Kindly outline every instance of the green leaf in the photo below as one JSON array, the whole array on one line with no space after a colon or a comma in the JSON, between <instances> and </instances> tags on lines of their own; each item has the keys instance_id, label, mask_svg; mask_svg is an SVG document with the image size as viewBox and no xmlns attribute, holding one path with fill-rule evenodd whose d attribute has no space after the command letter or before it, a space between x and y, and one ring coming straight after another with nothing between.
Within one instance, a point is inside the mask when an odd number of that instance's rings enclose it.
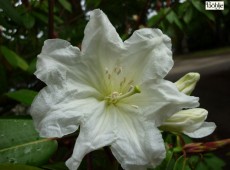
<instances>
[{"instance_id":1,"label":"green leaf","mask_svg":"<svg viewBox=\"0 0 230 170\"><path fill-rule=\"evenodd\" d=\"M191 168L191 169L195 169L198 170L197 167L198 164L200 163L201 159L200 155L191 155L193 156L189 157L188 162Z\"/></svg>"},{"instance_id":2,"label":"green leaf","mask_svg":"<svg viewBox=\"0 0 230 170\"><path fill-rule=\"evenodd\" d=\"M205 6L204 5L201 1L197 0L193 0L191 1L194 7L199 11L205 15L207 15L205 16L211 20L211 21L215 22L215 17L214 16L210 11L206 10L205 11Z\"/></svg>"},{"instance_id":3,"label":"green leaf","mask_svg":"<svg viewBox=\"0 0 230 170\"><path fill-rule=\"evenodd\" d=\"M34 58L29 64L29 66L27 70L28 73L33 74L35 72L36 68L36 66L37 58Z\"/></svg>"},{"instance_id":4,"label":"green leaf","mask_svg":"<svg viewBox=\"0 0 230 170\"><path fill-rule=\"evenodd\" d=\"M213 154L211 153L207 153L209 154L205 154L204 157L204 161L209 170L222 170L225 165L225 162Z\"/></svg>"},{"instance_id":5,"label":"green leaf","mask_svg":"<svg viewBox=\"0 0 230 170\"><path fill-rule=\"evenodd\" d=\"M31 14L36 18L46 24L48 24L48 17L45 15L41 13L35 11L31 11Z\"/></svg>"},{"instance_id":6,"label":"green leaf","mask_svg":"<svg viewBox=\"0 0 230 170\"><path fill-rule=\"evenodd\" d=\"M15 9L11 3L11 1L7 0L0 0L0 8L3 9L4 13L5 11L6 16L10 17L10 18L18 24L21 24L22 22L21 17L17 10Z\"/></svg>"},{"instance_id":7,"label":"green leaf","mask_svg":"<svg viewBox=\"0 0 230 170\"><path fill-rule=\"evenodd\" d=\"M0 121L0 134L1 138L0 143L0 163L11 163L26 164L36 166L42 165L47 162L49 158L53 155L57 148L57 143L55 140L49 139L40 138L33 125L33 121L31 119L19 118L2 118Z\"/></svg>"},{"instance_id":8,"label":"green leaf","mask_svg":"<svg viewBox=\"0 0 230 170\"><path fill-rule=\"evenodd\" d=\"M182 30L183 30L183 26L179 19L178 20L177 14L173 11L171 11L166 17L170 24L171 22L171 24L174 23Z\"/></svg>"},{"instance_id":9,"label":"green leaf","mask_svg":"<svg viewBox=\"0 0 230 170\"><path fill-rule=\"evenodd\" d=\"M186 12L184 13L184 17L183 18L186 24L189 24L193 16L193 8L188 8Z\"/></svg>"},{"instance_id":10,"label":"green leaf","mask_svg":"<svg viewBox=\"0 0 230 170\"><path fill-rule=\"evenodd\" d=\"M159 24L161 21L162 20L164 19L165 15L169 12L170 8L163 8L157 13L158 14L150 18L147 22L148 27L154 27L157 25L155 24Z\"/></svg>"},{"instance_id":11,"label":"green leaf","mask_svg":"<svg viewBox=\"0 0 230 170\"><path fill-rule=\"evenodd\" d=\"M18 55L13 51L4 46L0 46L2 47L0 48L2 53L7 61L14 67L16 68L18 67L22 69L22 70L26 70L28 69L28 65L26 61L21 57Z\"/></svg>"},{"instance_id":12,"label":"green leaf","mask_svg":"<svg viewBox=\"0 0 230 170\"><path fill-rule=\"evenodd\" d=\"M42 169L35 167L26 165L14 164L0 164L0 169L5 170L42 170Z\"/></svg>"},{"instance_id":13,"label":"green leaf","mask_svg":"<svg viewBox=\"0 0 230 170\"><path fill-rule=\"evenodd\" d=\"M27 105L31 105L34 98L37 94L37 92L32 90L25 89L21 89L21 90L10 92L6 93L6 94L8 97L20 102L23 104Z\"/></svg>"},{"instance_id":14,"label":"green leaf","mask_svg":"<svg viewBox=\"0 0 230 170\"><path fill-rule=\"evenodd\" d=\"M86 0L86 6L89 7L89 6L93 8L97 8L100 4L102 0Z\"/></svg>"},{"instance_id":15,"label":"green leaf","mask_svg":"<svg viewBox=\"0 0 230 170\"><path fill-rule=\"evenodd\" d=\"M65 164L65 162L60 162L52 164L42 166L42 168L44 168L48 170L68 170L68 169Z\"/></svg>"},{"instance_id":16,"label":"green leaf","mask_svg":"<svg viewBox=\"0 0 230 170\"><path fill-rule=\"evenodd\" d=\"M28 29L30 29L34 26L35 22L35 20L33 16L27 13L22 17L22 18L24 26Z\"/></svg>"},{"instance_id":17,"label":"green leaf","mask_svg":"<svg viewBox=\"0 0 230 170\"><path fill-rule=\"evenodd\" d=\"M71 4L67 1L65 0L58 0L59 2L67 11L72 12Z\"/></svg>"},{"instance_id":18,"label":"green leaf","mask_svg":"<svg viewBox=\"0 0 230 170\"><path fill-rule=\"evenodd\" d=\"M183 155L181 156L176 160L173 170L191 170L191 169L187 163L187 158Z\"/></svg>"}]
</instances>

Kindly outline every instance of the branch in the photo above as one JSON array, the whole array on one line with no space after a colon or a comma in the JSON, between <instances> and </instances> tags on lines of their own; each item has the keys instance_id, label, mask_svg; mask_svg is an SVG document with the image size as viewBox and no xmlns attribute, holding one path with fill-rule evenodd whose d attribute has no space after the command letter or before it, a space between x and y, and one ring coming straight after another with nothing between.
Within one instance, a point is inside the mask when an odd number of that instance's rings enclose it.
<instances>
[{"instance_id":1,"label":"branch","mask_svg":"<svg viewBox=\"0 0 230 170\"><path fill-rule=\"evenodd\" d=\"M48 18L49 16L48 20L49 18L48 23L48 38L52 39L55 38L56 38L56 36L54 32L54 15L53 11L54 7L54 0L49 0L49 4L48 2L49 8L49 14Z\"/></svg>"}]
</instances>

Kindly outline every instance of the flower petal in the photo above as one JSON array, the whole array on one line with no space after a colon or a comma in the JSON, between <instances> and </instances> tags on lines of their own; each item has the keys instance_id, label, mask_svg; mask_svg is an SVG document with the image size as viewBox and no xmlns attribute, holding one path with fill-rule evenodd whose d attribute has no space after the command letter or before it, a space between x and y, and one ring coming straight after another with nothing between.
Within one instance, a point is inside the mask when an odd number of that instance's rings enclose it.
<instances>
[{"instance_id":1,"label":"flower petal","mask_svg":"<svg viewBox=\"0 0 230 170\"><path fill-rule=\"evenodd\" d=\"M171 46L171 41L169 37L165 35L158 29L153 29L146 28L135 31L129 39L124 42L126 50L126 55L124 58L123 63L126 63L125 67L130 68L136 68L131 70L130 76L135 80L140 79L140 82L149 79L161 78L165 77L173 65Z\"/></svg>"},{"instance_id":2,"label":"flower petal","mask_svg":"<svg viewBox=\"0 0 230 170\"><path fill-rule=\"evenodd\" d=\"M80 91L77 89L71 89L67 86L63 86L61 87L52 85L52 87L47 86L41 90L34 100L30 110L30 113L34 121L35 127L39 132L41 137L61 137L65 135L69 134L77 130L78 126L84 118L84 113L93 113L94 111L92 108L95 102L99 102L95 98L91 98L88 96L95 96L96 92L89 88L85 87L85 89Z\"/></svg>"},{"instance_id":3,"label":"flower petal","mask_svg":"<svg viewBox=\"0 0 230 170\"><path fill-rule=\"evenodd\" d=\"M215 123L211 122L204 122L197 130L190 132L191 131L186 131L186 130L182 132L192 138L201 138L209 135L214 132L214 131L216 127Z\"/></svg>"},{"instance_id":4,"label":"flower petal","mask_svg":"<svg viewBox=\"0 0 230 170\"><path fill-rule=\"evenodd\" d=\"M175 113L164 122L161 127L164 130L178 132L186 131L189 132L193 132L193 131L198 129L204 122L207 117L208 113L208 111L204 109L200 108L192 108L194 109L189 109L178 111L180 112Z\"/></svg>"},{"instance_id":5,"label":"flower petal","mask_svg":"<svg viewBox=\"0 0 230 170\"><path fill-rule=\"evenodd\" d=\"M78 61L79 60L77 60L80 55L80 50L76 47L71 46L70 43L64 40L58 39L49 39L44 42L44 46L43 46L41 54L38 55L37 66L36 64L37 69L35 73L34 73L37 77L48 85L49 84L59 84L63 82L67 79L66 74L68 73L73 76L75 71L74 67Z\"/></svg>"},{"instance_id":6,"label":"flower petal","mask_svg":"<svg viewBox=\"0 0 230 170\"><path fill-rule=\"evenodd\" d=\"M142 113L155 123L156 126L160 126L161 124L173 114L184 108L191 108L196 107L200 104L198 103L199 98L191 96L188 96L183 93L179 92L175 84L165 80L161 79L153 79L148 81L147 81L140 85L140 87L141 93L132 96L123 100L126 103L131 103L134 105L138 106Z\"/></svg>"},{"instance_id":7,"label":"flower petal","mask_svg":"<svg viewBox=\"0 0 230 170\"><path fill-rule=\"evenodd\" d=\"M66 164L69 169L72 170L76 170L80 164L84 156L88 153L92 151L111 144L115 139L117 130L115 127L115 120L116 114L115 112L114 114L112 109L107 112L107 110L105 106L107 104L104 102L99 102L94 109L94 113L85 115L85 122L81 124L81 128L80 133L76 141L73 153L71 158L67 160ZM91 107L90 104L89 107Z\"/></svg>"},{"instance_id":8,"label":"flower petal","mask_svg":"<svg viewBox=\"0 0 230 170\"><path fill-rule=\"evenodd\" d=\"M112 144L111 148L112 152L121 165L123 169L128 170L144 170L148 167L156 167L165 157L165 149L163 140L159 130L155 127L153 123L145 119L138 110L128 105L122 105L124 106L119 105L117 108L117 128L118 132L116 141Z\"/></svg>"},{"instance_id":9,"label":"flower petal","mask_svg":"<svg viewBox=\"0 0 230 170\"><path fill-rule=\"evenodd\" d=\"M84 57L91 58L96 58L100 60L108 65L107 67L109 67L110 63L113 63L109 60L112 58L118 58L119 56L120 51L119 51L121 46L123 46L123 42L116 31L116 30L110 22L106 15L101 10L97 9L90 12L90 19L85 29L84 33L85 35L82 44L82 52L84 55Z\"/></svg>"}]
</instances>

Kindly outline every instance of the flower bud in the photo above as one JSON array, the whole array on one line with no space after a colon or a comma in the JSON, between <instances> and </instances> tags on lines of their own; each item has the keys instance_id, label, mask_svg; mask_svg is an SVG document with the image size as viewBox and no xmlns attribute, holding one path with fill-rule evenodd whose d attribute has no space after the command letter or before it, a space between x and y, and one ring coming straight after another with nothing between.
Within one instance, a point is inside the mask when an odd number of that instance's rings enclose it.
<instances>
[{"instance_id":1,"label":"flower bud","mask_svg":"<svg viewBox=\"0 0 230 170\"><path fill-rule=\"evenodd\" d=\"M184 93L188 95L190 95L193 91L195 87L197 82L198 82L200 78L200 74L198 73L190 72L192 73L189 73L185 75L176 82L175 83L175 84L180 92Z\"/></svg>"},{"instance_id":2,"label":"flower bud","mask_svg":"<svg viewBox=\"0 0 230 170\"><path fill-rule=\"evenodd\" d=\"M184 110L178 112L173 115L162 124L160 128L163 130L167 131L183 133L189 136L194 138L198 138L206 136L212 133L215 129L215 124L211 122L204 122L207 116L208 112L207 110L200 108L196 108L192 109Z\"/></svg>"}]
</instances>

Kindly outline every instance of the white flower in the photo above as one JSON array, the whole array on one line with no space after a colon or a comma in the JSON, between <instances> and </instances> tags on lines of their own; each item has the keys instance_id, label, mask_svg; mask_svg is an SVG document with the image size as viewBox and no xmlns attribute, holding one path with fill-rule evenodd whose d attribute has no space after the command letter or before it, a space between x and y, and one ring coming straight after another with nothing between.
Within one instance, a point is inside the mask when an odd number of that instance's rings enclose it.
<instances>
[{"instance_id":1,"label":"white flower","mask_svg":"<svg viewBox=\"0 0 230 170\"><path fill-rule=\"evenodd\" d=\"M208 114L208 111L204 109L200 108L196 108L192 109L182 110L174 114L166 120L163 123L160 128L163 130L174 132L178 132L183 133L193 138L201 138L210 135L214 131L216 127L215 123L211 122L205 122L206 119ZM177 81L175 84L177 86L178 90L188 95L190 95L193 91L194 90L196 85L200 78L200 77L199 73L188 73Z\"/></svg>"},{"instance_id":2,"label":"white flower","mask_svg":"<svg viewBox=\"0 0 230 170\"><path fill-rule=\"evenodd\" d=\"M157 127L174 113L184 108L192 108L199 105L198 98L186 95L178 91L177 87L172 83L163 79L173 65L170 38L165 35L158 29L141 29L137 31L127 40L123 42L103 12L97 9L91 12L90 20L85 29L85 36L83 40L81 52L77 47L71 46L69 42L58 39L45 41L41 54L38 56L36 76L47 84L46 88L42 89L34 101L31 108L31 114L34 120L36 128L42 137L60 137L75 132L80 125L80 133L76 141L72 157L66 163L70 170L76 170L85 155L90 152L104 146L110 146L112 152L123 168L127 170L144 170L148 167L156 167L165 157L165 149L163 140L160 132Z\"/></svg>"},{"instance_id":3,"label":"white flower","mask_svg":"<svg viewBox=\"0 0 230 170\"><path fill-rule=\"evenodd\" d=\"M192 109L189 109L180 111L174 114L167 120L161 125L161 129L163 130L177 132L181 132L193 138L199 138L204 137L211 134L215 129L216 127L215 123L211 122L203 122L206 120L208 113L208 111L204 109L200 108L196 108Z\"/></svg>"},{"instance_id":4,"label":"white flower","mask_svg":"<svg viewBox=\"0 0 230 170\"><path fill-rule=\"evenodd\" d=\"M175 84L180 92L182 92L188 95L190 95L193 91L194 90L196 85L200 78L200 74L198 73L191 72L185 75L176 82L175 83Z\"/></svg>"}]
</instances>

